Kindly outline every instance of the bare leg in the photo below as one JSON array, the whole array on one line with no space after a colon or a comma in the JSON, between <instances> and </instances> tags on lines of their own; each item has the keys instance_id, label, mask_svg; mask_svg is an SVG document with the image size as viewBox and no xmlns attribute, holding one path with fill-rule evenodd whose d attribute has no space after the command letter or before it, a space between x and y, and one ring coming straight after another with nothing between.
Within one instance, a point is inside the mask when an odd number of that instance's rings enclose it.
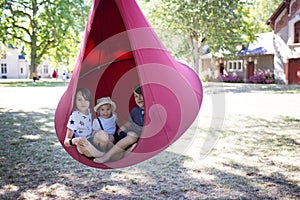
<instances>
[{"instance_id":1,"label":"bare leg","mask_svg":"<svg viewBox=\"0 0 300 200\"><path fill-rule=\"evenodd\" d=\"M113 146L113 142L111 142L111 138L110 137L106 132L101 130L101 131L96 132L96 134L94 136L93 141L94 139L94 144L98 146L101 151L106 152Z\"/></svg>"},{"instance_id":2,"label":"bare leg","mask_svg":"<svg viewBox=\"0 0 300 200\"><path fill-rule=\"evenodd\" d=\"M124 149L133 144L137 141L138 137L135 132L129 132L126 137L122 139L117 143L106 153L101 157L97 158L94 159L94 162L100 163L104 163L110 160L117 160L122 158L126 153Z\"/></svg>"},{"instance_id":3,"label":"bare leg","mask_svg":"<svg viewBox=\"0 0 300 200\"><path fill-rule=\"evenodd\" d=\"M137 143L136 143L134 144L133 144L130 148L125 151L123 156L125 156L129 154L135 147Z\"/></svg>"},{"instance_id":4,"label":"bare leg","mask_svg":"<svg viewBox=\"0 0 300 200\"><path fill-rule=\"evenodd\" d=\"M111 157L109 161L114 161L119 160L126 156L127 155L135 148L136 144L136 143L134 144L129 148L125 151L125 150L120 151L122 152L117 153Z\"/></svg>"},{"instance_id":5,"label":"bare leg","mask_svg":"<svg viewBox=\"0 0 300 200\"><path fill-rule=\"evenodd\" d=\"M89 157L100 157L104 155L104 153L98 150L85 138L80 138L80 142L79 140L77 147L78 152L85 155Z\"/></svg>"}]
</instances>

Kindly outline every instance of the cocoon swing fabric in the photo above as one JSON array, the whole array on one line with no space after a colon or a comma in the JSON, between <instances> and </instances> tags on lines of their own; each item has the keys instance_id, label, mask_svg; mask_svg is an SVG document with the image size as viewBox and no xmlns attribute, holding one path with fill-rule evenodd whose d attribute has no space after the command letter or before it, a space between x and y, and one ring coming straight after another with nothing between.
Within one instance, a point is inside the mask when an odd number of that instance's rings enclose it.
<instances>
[{"instance_id":1,"label":"cocoon swing fabric","mask_svg":"<svg viewBox=\"0 0 300 200\"><path fill-rule=\"evenodd\" d=\"M73 74L69 84L58 105L55 115L55 127L57 136L67 152L76 160L88 166L105 169L126 167L141 162L154 156L168 147L184 134L194 121L199 113L203 96L202 85L198 76L191 68L176 61L169 53L159 39L142 13L135 0L93 0L92 6L87 24L84 38ZM122 125L128 118L130 111L134 105L133 90L138 83L142 88L145 106L144 125L141 136L132 152L120 160L106 163L96 163L79 154L75 147L65 147L63 144L67 129L66 125L73 108L73 101L77 87L91 90L95 103L98 98L109 96L117 105L118 125Z\"/></svg>"}]
</instances>

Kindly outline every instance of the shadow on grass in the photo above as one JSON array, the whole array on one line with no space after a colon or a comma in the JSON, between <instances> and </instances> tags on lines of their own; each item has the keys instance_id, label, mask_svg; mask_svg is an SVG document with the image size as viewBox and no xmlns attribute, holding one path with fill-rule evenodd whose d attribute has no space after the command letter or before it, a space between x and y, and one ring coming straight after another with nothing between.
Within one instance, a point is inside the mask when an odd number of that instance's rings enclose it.
<instances>
[{"instance_id":1,"label":"shadow on grass","mask_svg":"<svg viewBox=\"0 0 300 200\"><path fill-rule=\"evenodd\" d=\"M50 109L44 109L43 112L32 112L12 111L0 108L0 144L0 160L1 158L0 171L1 180L0 189L0 199L88 199L92 198L99 199L129 199L134 198L165 199L185 198L185 193L191 189L186 183L191 182L194 191L199 186L197 181L186 176L186 170L181 164L185 158L180 156L166 152L161 155L159 160L153 159L135 166L123 169L105 170L94 169L86 166L72 159L62 148L55 134L53 124L53 116L54 110Z\"/></svg>"},{"instance_id":2,"label":"shadow on grass","mask_svg":"<svg viewBox=\"0 0 300 200\"><path fill-rule=\"evenodd\" d=\"M258 168L246 166L239 163L232 162L226 166L232 168L231 172L227 172L213 168L212 167L210 173L216 177L216 184L220 184L228 188L232 191L235 191L240 194L238 199L280 199L278 193L280 190L281 196L287 199L300 198L300 188L297 184L293 183L281 173L275 172L272 173L268 176L261 172L260 172ZM269 191L268 192L268 196L265 195L265 190Z\"/></svg>"},{"instance_id":3,"label":"shadow on grass","mask_svg":"<svg viewBox=\"0 0 300 200\"><path fill-rule=\"evenodd\" d=\"M300 136L298 135L300 128L300 119L295 117L285 116L279 116L273 119L258 118L251 116L246 116L242 117L239 117L237 122L235 124L231 124L226 130L224 137L229 138L229 137L238 143L243 145L236 145L242 147L247 147L246 150L252 150L264 148L271 151L276 150L283 148L287 151L295 151L299 146L295 140Z\"/></svg>"},{"instance_id":4,"label":"shadow on grass","mask_svg":"<svg viewBox=\"0 0 300 200\"><path fill-rule=\"evenodd\" d=\"M11 111L0 108L0 137L2 138L0 141L0 172L1 180L0 199L15 199L19 198L30 199L34 199L39 195L38 199L44 196L54 197L51 187L58 183L70 187L74 185L81 186L90 179L84 175L92 170L73 160L64 150L61 146L56 136L53 125L54 117L54 109L44 109L43 112L33 112ZM84 181L77 181L84 177Z\"/></svg>"},{"instance_id":5,"label":"shadow on grass","mask_svg":"<svg viewBox=\"0 0 300 200\"><path fill-rule=\"evenodd\" d=\"M0 175L1 179L0 186L0 199L198 199L228 199L232 198L261 199L272 199L274 195L279 198L286 194L297 198L295 193L300 187L289 183L283 176L276 180L263 174L254 174L259 170L255 168L247 168L237 163L230 164L229 169L225 170L193 164L188 166L186 162L194 163L191 158L165 151L153 158L131 167L111 170L101 170L88 167L72 159L61 146L54 131L54 109L43 109L38 112L27 112L11 110L0 108ZM261 182L273 182L277 188L277 193L271 194L261 186L255 186ZM231 173L237 168L244 171L256 172L243 177ZM287 186L293 189L284 193ZM205 177L211 175L211 179Z\"/></svg>"}]
</instances>

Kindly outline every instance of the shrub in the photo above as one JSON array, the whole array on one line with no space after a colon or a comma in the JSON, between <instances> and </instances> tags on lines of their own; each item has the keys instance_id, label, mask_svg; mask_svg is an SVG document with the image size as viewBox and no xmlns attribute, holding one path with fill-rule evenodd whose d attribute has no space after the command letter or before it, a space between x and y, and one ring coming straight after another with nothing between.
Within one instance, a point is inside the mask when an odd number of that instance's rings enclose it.
<instances>
[{"instance_id":1,"label":"shrub","mask_svg":"<svg viewBox=\"0 0 300 200\"><path fill-rule=\"evenodd\" d=\"M248 83L249 81L249 83L264 84L270 84L274 83L274 74L268 70L266 71L262 71L258 73L253 76L249 77Z\"/></svg>"},{"instance_id":2,"label":"shrub","mask_svg":"<svg viewBox=\"0 0 300 200\"><path fill-rule=\"evenodd\" d=\"M241 76L233 74L233 75L231 74L227 74L229 75L222 75L221 77L223 81L223 82L238 83L242 83L243 81Z\"/></svg>"}]
</instances>

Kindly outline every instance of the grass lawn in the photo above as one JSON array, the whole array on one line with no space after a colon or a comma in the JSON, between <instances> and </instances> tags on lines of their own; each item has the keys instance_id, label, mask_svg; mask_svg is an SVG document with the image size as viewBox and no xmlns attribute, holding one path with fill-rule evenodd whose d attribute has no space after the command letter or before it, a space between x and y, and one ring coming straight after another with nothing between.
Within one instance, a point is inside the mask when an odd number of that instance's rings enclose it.
<instances>
[{"instance_id":1,"label":"grass lawn","mask_svg":"<svg viewBox=\"0 0 300 200\"><path fill-rule=\"evenodd\" d=\"M226 105L228 109L223 126L219 133L218 141L210 153L204 158L200 159L196 156L203 141L207 137L215 134L206 122L210 117L206 112L207 102L203 102L203 107L200 112L200 125L190 137L193 143L187 153L176 153L169 149L146 161L127 168L108 170L101 170L88 167L72 159L62 147L56 136L54 128L54 117L55 107L45 108L32 108L31 111L13 107L2 107L0 103L0 199L127 199L220 199L300 199L300 115L299 111L300 103L294 101L300 98L299 86L255 85L240 84L210 85L204 85L204 96L207 100L212 95L221 91L227 94ZM24 86L32 86L34 91L40 90L36 85L43 83L24 83ZM282 107L292 100L294 108ZM248 110L241 110L242 106L247 106ZM55 86L59 83L47 83ZM268 100L269 106L262 100ZM0 82L0 93L3 86ZM239 101L246 98L245 102ZM27 102L19 102L27 105Z\"/></svg>"},{"instance_id":2,"label":"grass lawn","mask_svg":"<svg viewBox=\"0 0 300 200\"><path fill-rule=\"evenodd\" d=\"M67 81L66 83L60 80L51 80L53 79L46 80L48 79L43 80L39 80L35 82L32 82L34 81L28 79L28 80L19 81L15 80L9 80L1 81L0 79L0 87L59 87L64 86L69 83Z\"/></svg>"}]
</instances>

